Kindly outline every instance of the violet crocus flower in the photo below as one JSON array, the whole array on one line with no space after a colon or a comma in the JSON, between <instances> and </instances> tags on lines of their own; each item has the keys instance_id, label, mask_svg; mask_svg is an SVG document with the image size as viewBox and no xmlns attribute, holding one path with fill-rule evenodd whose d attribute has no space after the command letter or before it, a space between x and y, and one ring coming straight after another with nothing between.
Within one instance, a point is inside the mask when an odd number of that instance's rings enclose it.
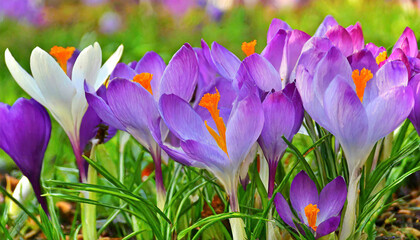
<instances>
[{"instance_id":1,"label":"violet crocus flower","mask_svg":"<svg viewBox=\"0 0 420 240\"><path fill-rule=\"evenodd\" d=\"M122 55L123 48L122 44L111 57L102 65L102 57L101 48L97 42L81 51L74 63L72 70L71 78L66 73L68 69L67 63L72 56L76 48L70 47L65 48L55 46L50 50L51 55L38 47L32 51L30 63L33 77L25 71L14 58L7 48L5 52L5 58L6 64L12 76L22 89L49 110L58 123L59 123L69 137L76 159L79 170L80 180L85 183L87 172L85 166L85 162L80 153L83 149L80 149L80 126L84 115L88 107L83 86L84 81L88 82L96 91L105 81L109 76Z\"/></svg>"},{"instance_id":2,"label":"violet crocus flower","mask_svg":"<svg viewBox=\"0 0 420 240\"><path fill-rule=\"evenodd\" d=\"M9 0L5 1L0 1L0 16L4 15L7 17L12 18L17 20L21 20L29 22L31 24L39 26L45 23L44 17L42 11L43 7L38 1L32 0Z\"/></svg>"},{"instance_id":3,"label":"violet crocus flower","mask_svg":"<svg viewBox=\"0 0 420 240\"><path fill-rule=\"evenodd\" d=\"M350 235L354 226L358 183L360 179L360 171L376 142L397 128L408 116L414 106L413 92L411 88L407 87L408 81L407 70L403 62L399 61L388 62L379 69L374 57L369 51L360 51L352 59L351 64L339 49L334 46L328 49L328 42L322 39L312 40L301 57L301 61L296 74L296 85L302 98L303 106L310 116L323 127L333 134L340 143L346 157L350 175L349 186L348 203L341 238L344 239Z\"/></svg>"},{"instance_id":4,"label":"violet crocus flower","mask_svg":"<svg viewBox=\"0 0 420 240\"><path fill-rule=\"evenodd\" d=\"M282 80L279 73L268 60L258 54L254 54L245 58L240 68L238 75L243 77L237 81L250 81L255 83L262 93L263 98L262 107L264 114L264 126L262 130L261 135L258 140L260 146L268 163L269 167L268 196L271 199L274 188L274 182L277 166L287 147L287 145L282 138L284 135L290 142L300 128L303 120L303 108L299 93L297 91L294 83L290 83L282 90ZM243 79L245 77L251 80Z\"/></svg>"},{"instance_id":5,"label":"violet crocus flower","mask_svg":"<svg viewBox=\"0 0 420 240\"><path fill-rule=\"evenodd\" d=\"M162 175L161 164L161 149L156 141L164 141L168 134L168 130L162 122L158 109L158 101L161 95L166 94L175 94L186 101L190 101L194 92L198 77L198 65L196 56L194 51L190 45L185 44L174 56L166 68L164 62L160 56L153 52L147 53L138 63L134 62L129 65L119 63L110 77L111 79L106 94L106 99L99 96L92 91L86 91L86 97L90 106L94 109L100 118L109 125L129 133L142 145L151 153L155 166L158 208L163 209L165 201L165 192ZM155 141L153 133L157 128L161 133L160 138Z\"/></svg>"},{"instance_id":6,"label":"violet crocus flower","mask_svg":"<svg viewBox=\"0 0 420 240\"><path fill-rule=\"evenodd\" d=\"M333 232L339 227L341 211L346 200L347 191L344 179L340 176L336 178L326 185L319 195L315 184L309 176L304 171L300 171L296 176L292 182L290 190L290 202L298 217L294 215L288 203L281 193L277 193L274 199L274 202L278 213L283 221L288 225L303 234L305 234L301 226L295 225L294 221L303 223L309 228L316 238L320 238Z\"/></svg>"},{"instance_id":7,"label":"violet crocus flower","mask_svg":"<svg viewBox=\"0 0 420 240\"><path fill-rule=\"evenodd\" d=\"M22 172L29 180L33 188L38 201L46 213L49 214L46 200L41 195L42 193L40 179L44 155L50 139L51 129L51 122L48 114L42 105L32 99L28 100L23 98L19 98L12 107L0 102L0 148L4 150L13 160Z\"/></svg>"},{"instance_id":8,"label":"violet crocus flower","mask_svg":"<svg viewBox=\"0 0 420 240\"><path fill-rule=\"evenodd\" d=\"M289 83L294 82L294 76L292 76L292 72L296 65L298 59L300 55L302 49L305 43L309 40L310 36L306 33L302 31L296 29L292 29L287 23L279 19L274 18L271 23L267 33L267 45L262 52L261 55L267 59L274 67L280 74L280 77L283 83L283 87Z\"/></svg>"},{"instance_id":9,"label":"violet crocus flower","mask_svg":"<svg viewBox=\"0 0 420 240\"><path fill-rule=\"evenodd\" d=\"M313 36L316 37L327 37L333 44L335 46L340 49L340 50L345 56L349 56L364 48L364 41L363 32L360 23L358 22L354 25L350 25L349 27L345 28L338 24L336 20L331 16L326 16L325 18L318 28L316 32Z\"/></svg>"},{"instance_id":10,"label":"violet crocus flower","mask_svg":"<svg viewBox=\"0 0 420 240\"><path fill-rule=\"evenodd\" d=\"M237 189L239 182L239 172L241 165L259 136L263 127L264 119L261 103L257 95L252 93L242 98L238 97L235 101L232 109L230 115L226 117L222 117L218 108L218 104L221 97L219 91L214 94L205 94L200 101L199 105L209 111L211 119L205 120L193 109L187 101L173 94L165 94L160 97L159 106L161 116L172 133L180 139L180 148L173 148L163 145L162 146L169 156L187 165L206 169L211 172L217 177L224 187L229 197L231 210L235 212L239 212L239 206L237 196ZM238 219L231 219L231 223L233 231L234 239L243 239L244 235L243 222L238 223ZM236 224L242 225L239 229Z\"/></svg>"}]
</instances>

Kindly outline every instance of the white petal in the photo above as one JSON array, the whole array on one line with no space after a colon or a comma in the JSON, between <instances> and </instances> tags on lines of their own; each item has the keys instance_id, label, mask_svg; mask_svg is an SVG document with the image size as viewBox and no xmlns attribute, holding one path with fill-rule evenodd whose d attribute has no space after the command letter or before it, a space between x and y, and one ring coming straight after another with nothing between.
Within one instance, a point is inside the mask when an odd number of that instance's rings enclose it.
<instances>
[{"instance_id":1,"label":"white petal","mask_svg":"<svg viewBox=\"0 0 420 240\"><path fill-rule=\"evenodd\" d=\"M41 92L35 81L19 64L11 54L9 50L10 49L6 49L5 54L5 61L8 68L11 74L20 87L26 92L33 98L37 101L44 105L45 101L44 97Z\"/></svg>"},{"instance_id":2,"label":"white petal","mask_svg":"<svg viewBox=\"0 0 420 240\"><path fill-rule=\"evenodd\" d=\"M100 46L96 42L94 46L91 45L82 50L82 51L77 58L74 65L72 75L72 80L75 87L79 89L83 90L84 82L86 80L88 84L93 85L97 78L98 74L102 61L102 55Z\"/></svg>"},{"instance_id":3,"label":"white petal","mask_svg":"<svg viewBox=\"0 0 420 240\"><path fill-rule=\"evenodd\" d=\"M113 55L106 61L99 71L95 84L93 85L96 91L102 85L112 72L119 61L121 57L123 50L123 45L120 45Z\"/></svg>"},{"instance_id":4,"label":"white petal","mask_svg":"<svg viewBox=\"0 0 420 240\"><path fill-rule=\"evenodd\" d=\"M30 61L32 73L37 84L41 92L45 99L45 103L44 106L49 109L58 122L60 123L66 132L74 129L74 124L71 110L73 98L76 93L76 91L71 81L58 64L48 53L37 47L32 52Z\"/></svg>"}]
</instances>

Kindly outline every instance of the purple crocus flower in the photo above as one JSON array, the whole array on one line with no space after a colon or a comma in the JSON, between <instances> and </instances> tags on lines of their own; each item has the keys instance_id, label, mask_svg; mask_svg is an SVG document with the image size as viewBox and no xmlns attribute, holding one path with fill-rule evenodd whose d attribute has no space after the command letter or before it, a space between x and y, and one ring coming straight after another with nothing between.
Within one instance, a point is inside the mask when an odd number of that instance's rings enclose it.
<instances>
[{"instance_id":1,"label":"purple crocus flower","mask_svg":"<svg viewBox=\"0 0 420 240\"><path fill-rule=\"evenodd\" d=\"M29 22L31 24L38 26L44 24L45 21L43 17L42 9L42 5L33 0L9 0L5 1L0 1L0 16L4 15L7 17L12 18L17 20L21 20Z\"/></svg>"},{"instance_id":2,"label":"purple crocus flower","mask_svg":"<svg viewBox=\"0 0 420 240\"><path fill-rule=\"evenodd\" d=\"M296 85L301 95L303 105L308 114L323 127L333 134L340 143L345 154L350 174L348 202L342 237L348 237L351 233L354 226L356 201L357 201L357 188L360 177L360 170L376 142L394 130L406 119L414 105L413 92L411 88L407 86L408 81L407 70L403 62L399 61L386 62L379 70L374 57L369 51L360 51L352 59L351 64L339 49L333 46L328 49L329 44L318 38L311 41L309 46L302 55L296 74Z\"/></svg>"},{"instance_id":3,"label":"purple crocus flower","mask_svg":"<svg viewBox=\"0 0 420 240\"><path fill-rule=\"evenodd\" d=\"M285 22L279 19L273 19L270 25L269 29L267 33L267 45L262 52L261 55L267 59L274 67L280 74L280 77L284 85L292 82L295 80L292 74L293 69L294 69L303 47L305 43L309 40L310 36L304 32L299 30L293 29Z\"/></svg>"},{"instance_id":4,"label":"purple crocus flower","mask_svg":"<svg viewBox=\"0 0 420 240\"><path fill-rule=\"evenodd\" d=\"M245 159L258 138L261 132L264 122L264 117L260 100L258 96L252 93L238 96L229 115L225 117L221 114L218 104L221 96L217 90L215 94L205 94L200 101L199 106L208 110L212 119L204 119L190 106L189 102L173 94L165 94L161 96L159 103L159 107L162 118L172 133L180 139L180 148L175 148L165 145L160 142L162 148L175 160L187 165L206 169L214 174L223 185L229 197L231 210L235 212L239 212L239 206L237 196L237 189L239 182L240 169ZM244 230L244 222L240 219L230 219L234 239L244 239L245 235ZM158 129L154 133L159 133Z\"/></svg>"},{"instance_id":5,"label":"purple crocus flower","mask_svg":"<svg viewBox=\"0 0 420 240\"><path fill-rule=\"evenodd\" d=\"M279 73L268 60L258 54L254 54L244 59L238 74L251 79L239 79L238 81L249 81L255 83L262 93L263 98L262 107L264 114L264 126L258 141L261 148L268 163L269 167L268 198L271 198L274 188L274 180L277 166L287 147L287 145L282 138L284 135L290 142L300 128L303 118L303 108L299 93L297 91L294 83L290 83L282 90L282 81Z\"/></svg>"},{"instance_id":6,"label":"purple crocus flower","mask_svg":"<svg viewBox=\"0 0 420 240\"><path fill-rule=\"evenodd\" d=\"M160 96L164 94L174 94L189 102L192 96L197 82L198 74L198 65L196 56L194 51L190 45L185 44L174 56L166 68L164 63L160 56L153 52L149 52L137 63L134 62L129 65L123 64L118 64L110 78L111 79L106 94L106 99L99 96L88 89L86 96L88 102L102 120L111 126L129 133L142 145L150 152L155 164L156 183L159 208L163 209L165 201L165 190L163 184L161 165L161 149L155 141L164 141L168 134L168 130L162 122L158 109L158 101ZM159 139L155 140L152 134L158 128L161 134Z\"/></svg>"},{"instance_id":7,"label":"purple crocus flower","mask_svg":"<svg viewBox=\"0 0 420 240\"><path fill-rule=\"evenodd\" d=\"M414 106L409 116L408 117L411 122L417 131L417 132L420 136L420 74L417 74L410 80L409 85L412 89L414 93Z\"/></svg>"},{"instance_id":8,"label":"purple crocus flower","mask_svg":"<svg viewBox=\"0 0 420 240\"><path fill-rule=\"evenodd\" d=\"M300 225L295 225L294 221L303 223L310 228L312 233L318 238L329 234L333 232L339 227L341 211L346 200L347 191L344 179L340 176L336 178L326 185L319 195L315 184L305 172L301 170L296 176L292 182L290 190L290 200L292 208L296 211L298 218L293 214L289 205L281 193L277 193L274 199L276 209L281 218L287 225L304 234L303 230Z\"/></svg>"},{"instance_id":9,"label":"purple crocus flower","mask_svg":"<svg viewBox=\"0 0 420 240\"><path fill-rule=\"evenodd\" d=\"M360 23L357 22L355 25L350 25L349 27L345 28L338 24L336 20L331 16L326 16L325 18L318 28L313 37L327 37L333 44L335 46L340 49L340 50L345 56L349 56L354 53L364 48L364 39L362 29Z\"/></svg>"},{"instance_id":10,"label":"purple crocus flower","mask_svg":"<svg viewBox=\"0 0 420 240\"><path fill-rule=\"evenodd\" d=\"M22 172L30 181L38 200L45 212L49 215L46 201L42 196L40 179L44 155L49 142L51 131L51 122L48 114L44 107L32 99L28 100L23 98L19 98L12 107L0 102L0 147L11 157Z\"/></svg>"}]
</instances>

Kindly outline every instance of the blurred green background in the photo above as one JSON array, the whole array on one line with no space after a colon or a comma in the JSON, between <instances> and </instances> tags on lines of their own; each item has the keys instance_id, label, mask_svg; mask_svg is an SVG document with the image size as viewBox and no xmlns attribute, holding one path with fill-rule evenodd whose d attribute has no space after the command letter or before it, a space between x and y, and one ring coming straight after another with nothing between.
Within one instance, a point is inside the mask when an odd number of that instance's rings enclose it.
<instances>
[{"instance_id":1,"label":"blurred green background","mask_svg":"<svg viewBox=\"0 0 420 240\"><path fill-rule=\"evenodd\" d=\"M43 9L47 24L36 26L23 22L4 18L0 23L0 102L11 104L19 97L28 97L14 81L4 63L4 51L8 47L16 59L26 70L30 71L29 64L30 55L33 48L38 46L47 51L54 46L74 46L80 49L96 41L100 43L105 60L120 44L124 45L123 63L138 60L148 51L156 51L167 62L182 44L187 42L196 47L200 47L200 38L210 43L216 40L241 58L245 57L241 50L241 42L257 39L257 52L261 51L266 43L266 33L272 18L279 18L289 23L291 27L313 34L326 15L332 15L343 26L353 25L358 21L362 26L366 42L372 42L390 49L406 26L411 27L418 36L420 32L420 14L414 5L402 5L397 1L370 0L366 1L345 1L323 0L313 1L293 8L279 9L260 4L249 6L239 5L225 12L219 22L209 16L204 9L191 9L183 15L173 15L162 4L153 6L143 2L135 4L120 0L92 6L85 5L78 1L53 1L50 5L46 4ZM73 156L68 139L56 122L53 126L52 138L46 154L46 166L53 164L60 166L74 166ZM105 34L100 31L102 15L107 12L118 13L121 23L116 32ZM1 151L0 156L0 171L9 173L15 164ZM117 149L116 138L105 146L109 148ZM108 151L116 155L116 151Z\"/></svg>"}]
</instances>

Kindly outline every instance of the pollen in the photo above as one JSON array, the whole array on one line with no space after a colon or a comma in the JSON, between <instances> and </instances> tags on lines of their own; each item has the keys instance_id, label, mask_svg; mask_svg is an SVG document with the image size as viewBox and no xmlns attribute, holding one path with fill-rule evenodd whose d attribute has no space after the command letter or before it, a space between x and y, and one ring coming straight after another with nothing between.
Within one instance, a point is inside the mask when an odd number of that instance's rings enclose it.
<instances>
[{"instance_id":1,"label":"pollen","mask_svg":"<svg viewBox=\"0 0 420 240\"><path fill-rule=\"evenodd\" d=\"M388 52L384 51L380 53L379 54L376 58L376 63L379 65L386 60L387 60L387 53Z\"/></svg>"},{"instance_id":2,"label":"pollen","mask_svg":"<svg viewBox=\"0 0 420 240\"><path fill-rule=\"evenodd\" d=\"M212 94L208 93L204 95L201 99L199 103L199 106L206 108L209 112L216 125L218 132L218 133L209 126L208 125L206 120L205 122L206 128L215 140L220 148L227 154L228 154L227 150L226 141L226 128L222 118L219 114L220 110L218 108L218 104L220 100L220 94L216 87L216 93Z\"/></svg>"},{"instance_id":3,"label":"pollen","mask_svg":"<svg viewBox=\"0 0 420 240\"><path fill-rule=\"evenodd\" d=\"M152 89L151 86L151 81L153 77L153 74L145 72L144 72L137 75L133 78L133 81L140 84L142 86L153 95Z\"/></svg>"},{"instance_id":4,"label":"pollen","mask_svg":"<svg viewBox=\"0 0 420 240\"><path fill-rule=\"evenodd\" d=\"M363 101L363 97L367 82L373 78L373 75L370 70L368 70L365 68L363 68L359 74L359 70L357 69L352 72L352 78L355 84L356 88L356 93L362 103Z\"/></svg>"},{"instance_id":5,"label":"pollen","mask_svg":"<svg viewBox=\"0 0 420 240\"><path fill-rule=\"evenodd\" d=\"M66 47L66 48L58 46L53 46L50 51L50 55L54 57L57 61L65 73L67 73L67 63L68 61L72 56L75 50L75 48L73 47Z\"/></svg>"},{"instance_id":6,"label":"pollen","mask_svg":"<svg viewBox=\"0 0 420 240\"><path fill-rule=\"evenodd\" d=\"M309 204L304 208L305 214L307 218L309 227L311 227L315 232L317 228L316 224L317 216L317 215L320 210L318 209L316 203L315 205Z\"/></svg>"},{"instance_id":7,"label":"pollen","mask_svg":"<svg viewBox=\"0 0 420 240\"><path fill-rule=\"evenodd\" d=\"M247 57L255 53L255 47L257 43L257 42L258 41L254 40L250 42L243 42L241 47L242 51L246 54Z\"/></svg>"}]
</instances>

